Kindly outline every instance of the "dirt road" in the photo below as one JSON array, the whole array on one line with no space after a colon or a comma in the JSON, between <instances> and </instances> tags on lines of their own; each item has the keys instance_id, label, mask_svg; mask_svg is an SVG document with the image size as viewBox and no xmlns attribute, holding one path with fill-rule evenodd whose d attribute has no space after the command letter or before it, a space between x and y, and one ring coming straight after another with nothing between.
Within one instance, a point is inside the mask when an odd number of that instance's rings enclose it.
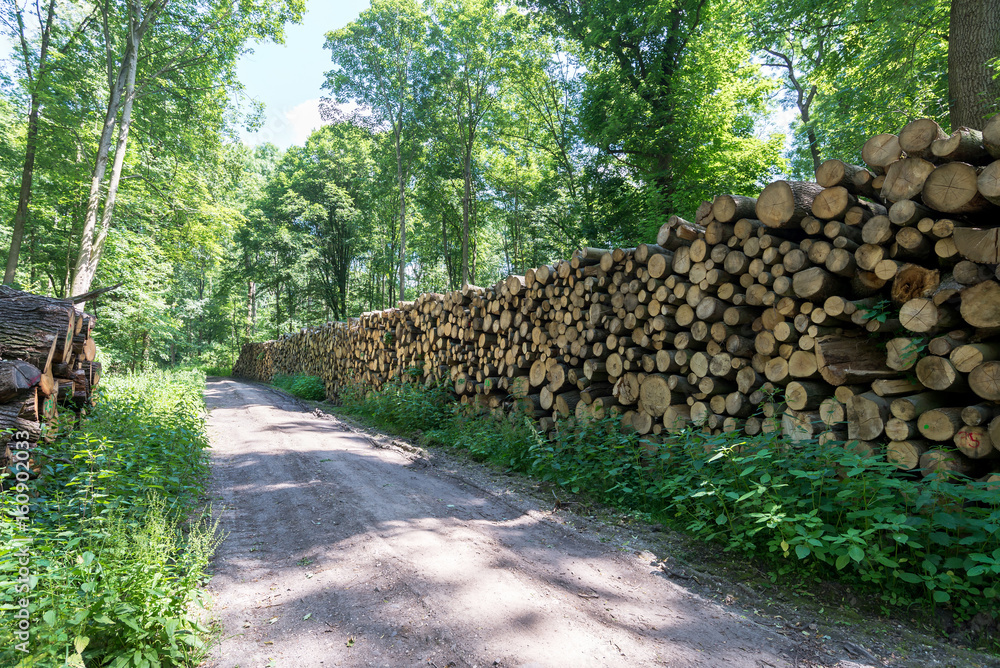
<instances>
[{"instance_id":1,"label":"dirt road","mask_svg":"<svg viewBox=\"0 0 1000 668\"><path fill-rule=\"evenodd\" d=\"M663 577L650 554L601 541L567 512L555 513L526 497L505 492L503 475L469 474L468 467L373 444L372 439L334 419L305 411L295 400L262 386L226 379L209 382L206 392L212 440L213 497L225 506L221 527L228 535L218 552L210 588L225 637L207 664L217 668L315 668L321 666L500 666L507 667L672 666L778 667L811 665L791 641L725 607L706 600Z\"/></svg>"}]
</instances>

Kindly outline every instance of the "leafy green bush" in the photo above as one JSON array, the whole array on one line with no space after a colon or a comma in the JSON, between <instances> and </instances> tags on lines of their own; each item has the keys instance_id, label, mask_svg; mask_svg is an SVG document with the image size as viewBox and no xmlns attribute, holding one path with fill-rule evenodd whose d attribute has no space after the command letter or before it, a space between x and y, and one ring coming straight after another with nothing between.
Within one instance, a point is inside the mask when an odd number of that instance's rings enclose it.
<instances>
[{"instance_id":1,"label":"leafy green bush","mask_svg":"<svg viewBox=\"0 0 1000 668\"><path fill-rule=\"evenodd\" d=\"M712 436L690 432L662 447L665 473L647 478L650 494L664 500L665 509L690 532L726 543L726 549L771 554L785 570L794 566L871 585L888 605L909 605L921 599L948 605L961 619L983 611L995 616L1000 609L1000 590L995 583L1000 571L1000 500L987 483L937 476L919 481L904 476L881 457L857 453L842 444L797 443L794 447L773 435L753 439Z\"/></svg>"},{"instance_id":2,"label":"leafy green bush","mask_svg":"<svg viewBox=\"0 0 1000 668\"><path fill-rule=\"evenodd\" d=\"M443 428L454 414L455 404L448 388L440 385L427 388L410 382L387 383L379 392L370 391L358 384L350 385L340 391L340 401L345 412L364 417L379 426L409 435Z\"/></svg>"},{"instance_id":3,"label":"leafy green bush","mask_svg":"<svg viewBox=\"0 0 1000 668\"><path fill-rule=\"evenodd\" d=\"M193 605L201 599L198 589L216 542L215 528L202 513L191 513L203 491L207 472L202 372L157 372L106 378L93 413L79 429L40 449L44 476L27 484L34 495L29 502L31 522L24 531L10 521L8 511L17 499L9 494L1 495L5 520L0 526L0 647L0 666L196 666L204 651L202 639L206 631L199 623ZM17 554L26 541L34 583L29 595L31 628L28 654L18 651L14 613L23 594L16 591L19 564Z\"/></svg>"},{"instance_id":4,"label":"leafy green bush","mask_svg":"<svg viewBox=\"0 0 1000 668\"><path fill-rule=\"evenodd\" d=\"M534 424L523 415L483 414L457 403L448 387L439 384L428 388L409 382L387 383L379 392L369 391L356 384L347 386L340 394L341 406L345 412L370 420L380 427L408 435L417 435L423 444L463 448L479 461L489 461L510 469L523 471L528 469L530 448L540 439Z\"/></svg>"},{"instance_id":5,"label":"leafy green bush","mask_svg":"<svg viewBox=\"0 0 1000 668\"><path fill-rule=\"evenodd\" d=\"M276 374L272 380L272 384L299 398L317 401L323 401L326 397L326 391L324 382L319 377L297 374Z\"/></svg>"},{"instance_id":6,"label":"leafy green bush","mask_svg":"<svg viewBox=\"0 0 1000 668\"><path fill-rule=\"evenodd\" d=\"M205 368L205 372L206 376L210 376L227 377L232 375L232 366L210 366Z\"/></svg>"},{"instance_id":7,"label":"leafy green bush","mask_svg":"<svg viewBox=\"0 0 1000 668\"><path fill-rule=\"evenodd\" d=\"M794 571L812 577L841 579L878 593L887 608L924 602L945 607L966 620L979 612L1000 615L1000 499L993 484L943 476L917 480L898 471L882 457L855 453L847 444L803 442L793 444L773 433L751 438L730 434L714 436L691 430L672 435L662 443L622 431L620 418L557 422L553 439L544 438L523 418L475 414L451 401L446 388L425 388L413 383L390 383L377 393L354 386L342 394L344 410L399 433L412 434L418 429L425 444L465 447L477 458L528 472L561 486L630 509L651 513L696 536L723 544L724 549L753 554L772 560L775 577Z\"/></svg>"}]
</instances>

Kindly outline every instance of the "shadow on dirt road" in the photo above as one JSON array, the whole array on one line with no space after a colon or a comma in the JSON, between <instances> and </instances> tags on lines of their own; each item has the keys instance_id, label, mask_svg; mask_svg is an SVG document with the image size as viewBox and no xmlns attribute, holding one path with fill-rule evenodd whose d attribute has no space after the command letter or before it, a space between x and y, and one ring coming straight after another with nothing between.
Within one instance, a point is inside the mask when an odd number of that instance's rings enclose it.
<instances>
[{"instance_id":1,"label":"shadow on dirt road","mask_svg":"<svg viewBox=\"0 0 1000 668\"><path fill-rule=\"evenodd\" d=\"M793 642L727 607L706 600L663 577L649 554L603 544L587 531L573 527L572 514L547 512L531 499L505 492L501 479L490 489L415 453L375 447L371 440L338 420L310 413L288 396L259 385L218 378L206 387L213 464L212 497L222 507L221 528L227 535L216 556L210 590L225 635L206 665L218 668L353 666L546 666L672 666L781 667L819 665ZM822 665L862 666L845 660Z\"/></svg>"}]
</instances>

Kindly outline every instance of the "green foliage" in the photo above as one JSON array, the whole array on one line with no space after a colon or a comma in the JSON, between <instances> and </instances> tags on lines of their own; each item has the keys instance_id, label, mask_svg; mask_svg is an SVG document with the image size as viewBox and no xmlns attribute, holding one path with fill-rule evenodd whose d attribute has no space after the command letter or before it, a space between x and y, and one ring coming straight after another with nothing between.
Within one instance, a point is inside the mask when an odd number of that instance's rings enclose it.
<instances>
[{"instance_id":1,"label":"green foliage","mask_svg":"<svg viewBox=\"0 0 1000 668\"><path fill-rule=\"evenodd\" d=\"M524 415L483 415L454 401L449 389L440 385L427 388L408 382L387 384L380 392L367 391L358 384L350 385L340 394L341 409L345 412L395 432L418 437L421 443L466 449L478 461L489 461L509 469L523 471L528 469L530 447L539 439L533 423Z\"/></svg>"},{"instance_id":2,"label":"green foliage","mask_svg":"<svg viewBox=\"0 0 1000 668\"><path fill-rule=\"evenodd\" d=\"M376 425L409 435L439 429L445 426L453 408L450 392L443 385L425 388L410 382L387 383L379 392L369 391L360 384L350 384L341 390L339 398L343 409L350 414L364 417L373 421Z\"/></svg>"},{"instance_id":3,"label":"green foliage","mask_svg":"<svg viewBox=\"0 0 1000 668\"><path fill-rule=\"evenodd\" d=\"M288 392L294 396L304 399L318 401L323 401L326 397L326 391L324 382L320 378L313 376L297 374L276 374L272 380L272 384Z\"/></svg>"},{"instance_id":4,"label":"green foliage","mask_svg":"<svg viewBox=\"0 0 1000 668\"><path fill-rule=\"evenodd\" d=\"M811 577L841 579L878 594L886 608L919 604L944 606L962 620L981 612L1000 613L1000 590L995 583L1000 567L1000 502L988 484L940 475L918 481L904 476L883 458L855 453L848 444L788 443L775 433L749 439L733 434L714 436L691 430L673 434L662 445L622 429L620 418L558 422L551 440L542 437L524 417L485 416L449 403L445 389L393 383L378 392L352 388L342 397L346 411L388 429L409 434L419 431L424 443L466 448L477 458L529 473L570 490L627 508L650 513L691 534L721 544L724 550L753 555L772 562L775 577L793 572Z\"/></svg>"},{"instance_id":5,"label":"green foliage","mask_svg":"<svg viewBox=\"0 0 1000 668\"><path fill-rule=\"evenodd\" d=\"M44 477L27 483L33 492L27 534L8 519L13 496L3 495L4 522L0 527L0 607L6 611L0 623L0 650L4 666L68 666L196 666L203 654L205 629L198 620L199 588L217 541L216 528L206 513L193 512L207 477L202 393L204 374L193 371L169 374L160 372L107 378L93 414L76 430L41 448ZM24 544L29 539L30 568L34 581L30 592L31 636L28 656L14 650L15 620L10 612L25 594L14 591L19 566L16 552Z\"/></svg>"},{"instance_id":6,"label":"green foliage","mask_svg":"<svg viewBox=\"0 0 1000 668\"><path fill-rule=\"evenodd\" d=\"M858 165L863 141L877 133L895 133L909 120L923 116L935 118L947 128L949 3L938 0L913 0L903 3L880 0L858 3L843 3L832 0L802 0L781 4L765 0L747 0L734 6L750 27L752 41L766 65L782 82L781 106L799 112L793 127L790 172L794 177L812 179L815 167L812 148L820 161L834 157ZM880 44L879 49L872 51L871 44Z\"/></svg>"}]
</instances>

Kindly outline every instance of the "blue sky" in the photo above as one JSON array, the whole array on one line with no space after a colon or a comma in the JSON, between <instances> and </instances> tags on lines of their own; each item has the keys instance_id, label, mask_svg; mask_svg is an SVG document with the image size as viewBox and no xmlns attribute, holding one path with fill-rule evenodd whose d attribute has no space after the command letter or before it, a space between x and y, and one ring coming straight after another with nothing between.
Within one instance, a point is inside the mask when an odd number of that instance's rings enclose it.
<instances>
[{"instance_id":1,"label":"blue sky","mask_svg":"<svg viewBox=\"0 0 1000 668\"><path fill-rule=\"evenodd\" d=\"M306 0L306 13L301 24L287 26L284 45L269 43L255 45L254 53L243 56L238 66L238 73L247 95L265 104L266 121L260 131L254 134L243 133L244 142L250 144L271 142L284 149L293 144L302 145L312 130L320 126L318 102L323 93L321 87L325 79L324 73L330 68L329 52L323 49L326 32L340 28L354 20L370 4L368 0Z\"/></svg>"}]
</instances>

